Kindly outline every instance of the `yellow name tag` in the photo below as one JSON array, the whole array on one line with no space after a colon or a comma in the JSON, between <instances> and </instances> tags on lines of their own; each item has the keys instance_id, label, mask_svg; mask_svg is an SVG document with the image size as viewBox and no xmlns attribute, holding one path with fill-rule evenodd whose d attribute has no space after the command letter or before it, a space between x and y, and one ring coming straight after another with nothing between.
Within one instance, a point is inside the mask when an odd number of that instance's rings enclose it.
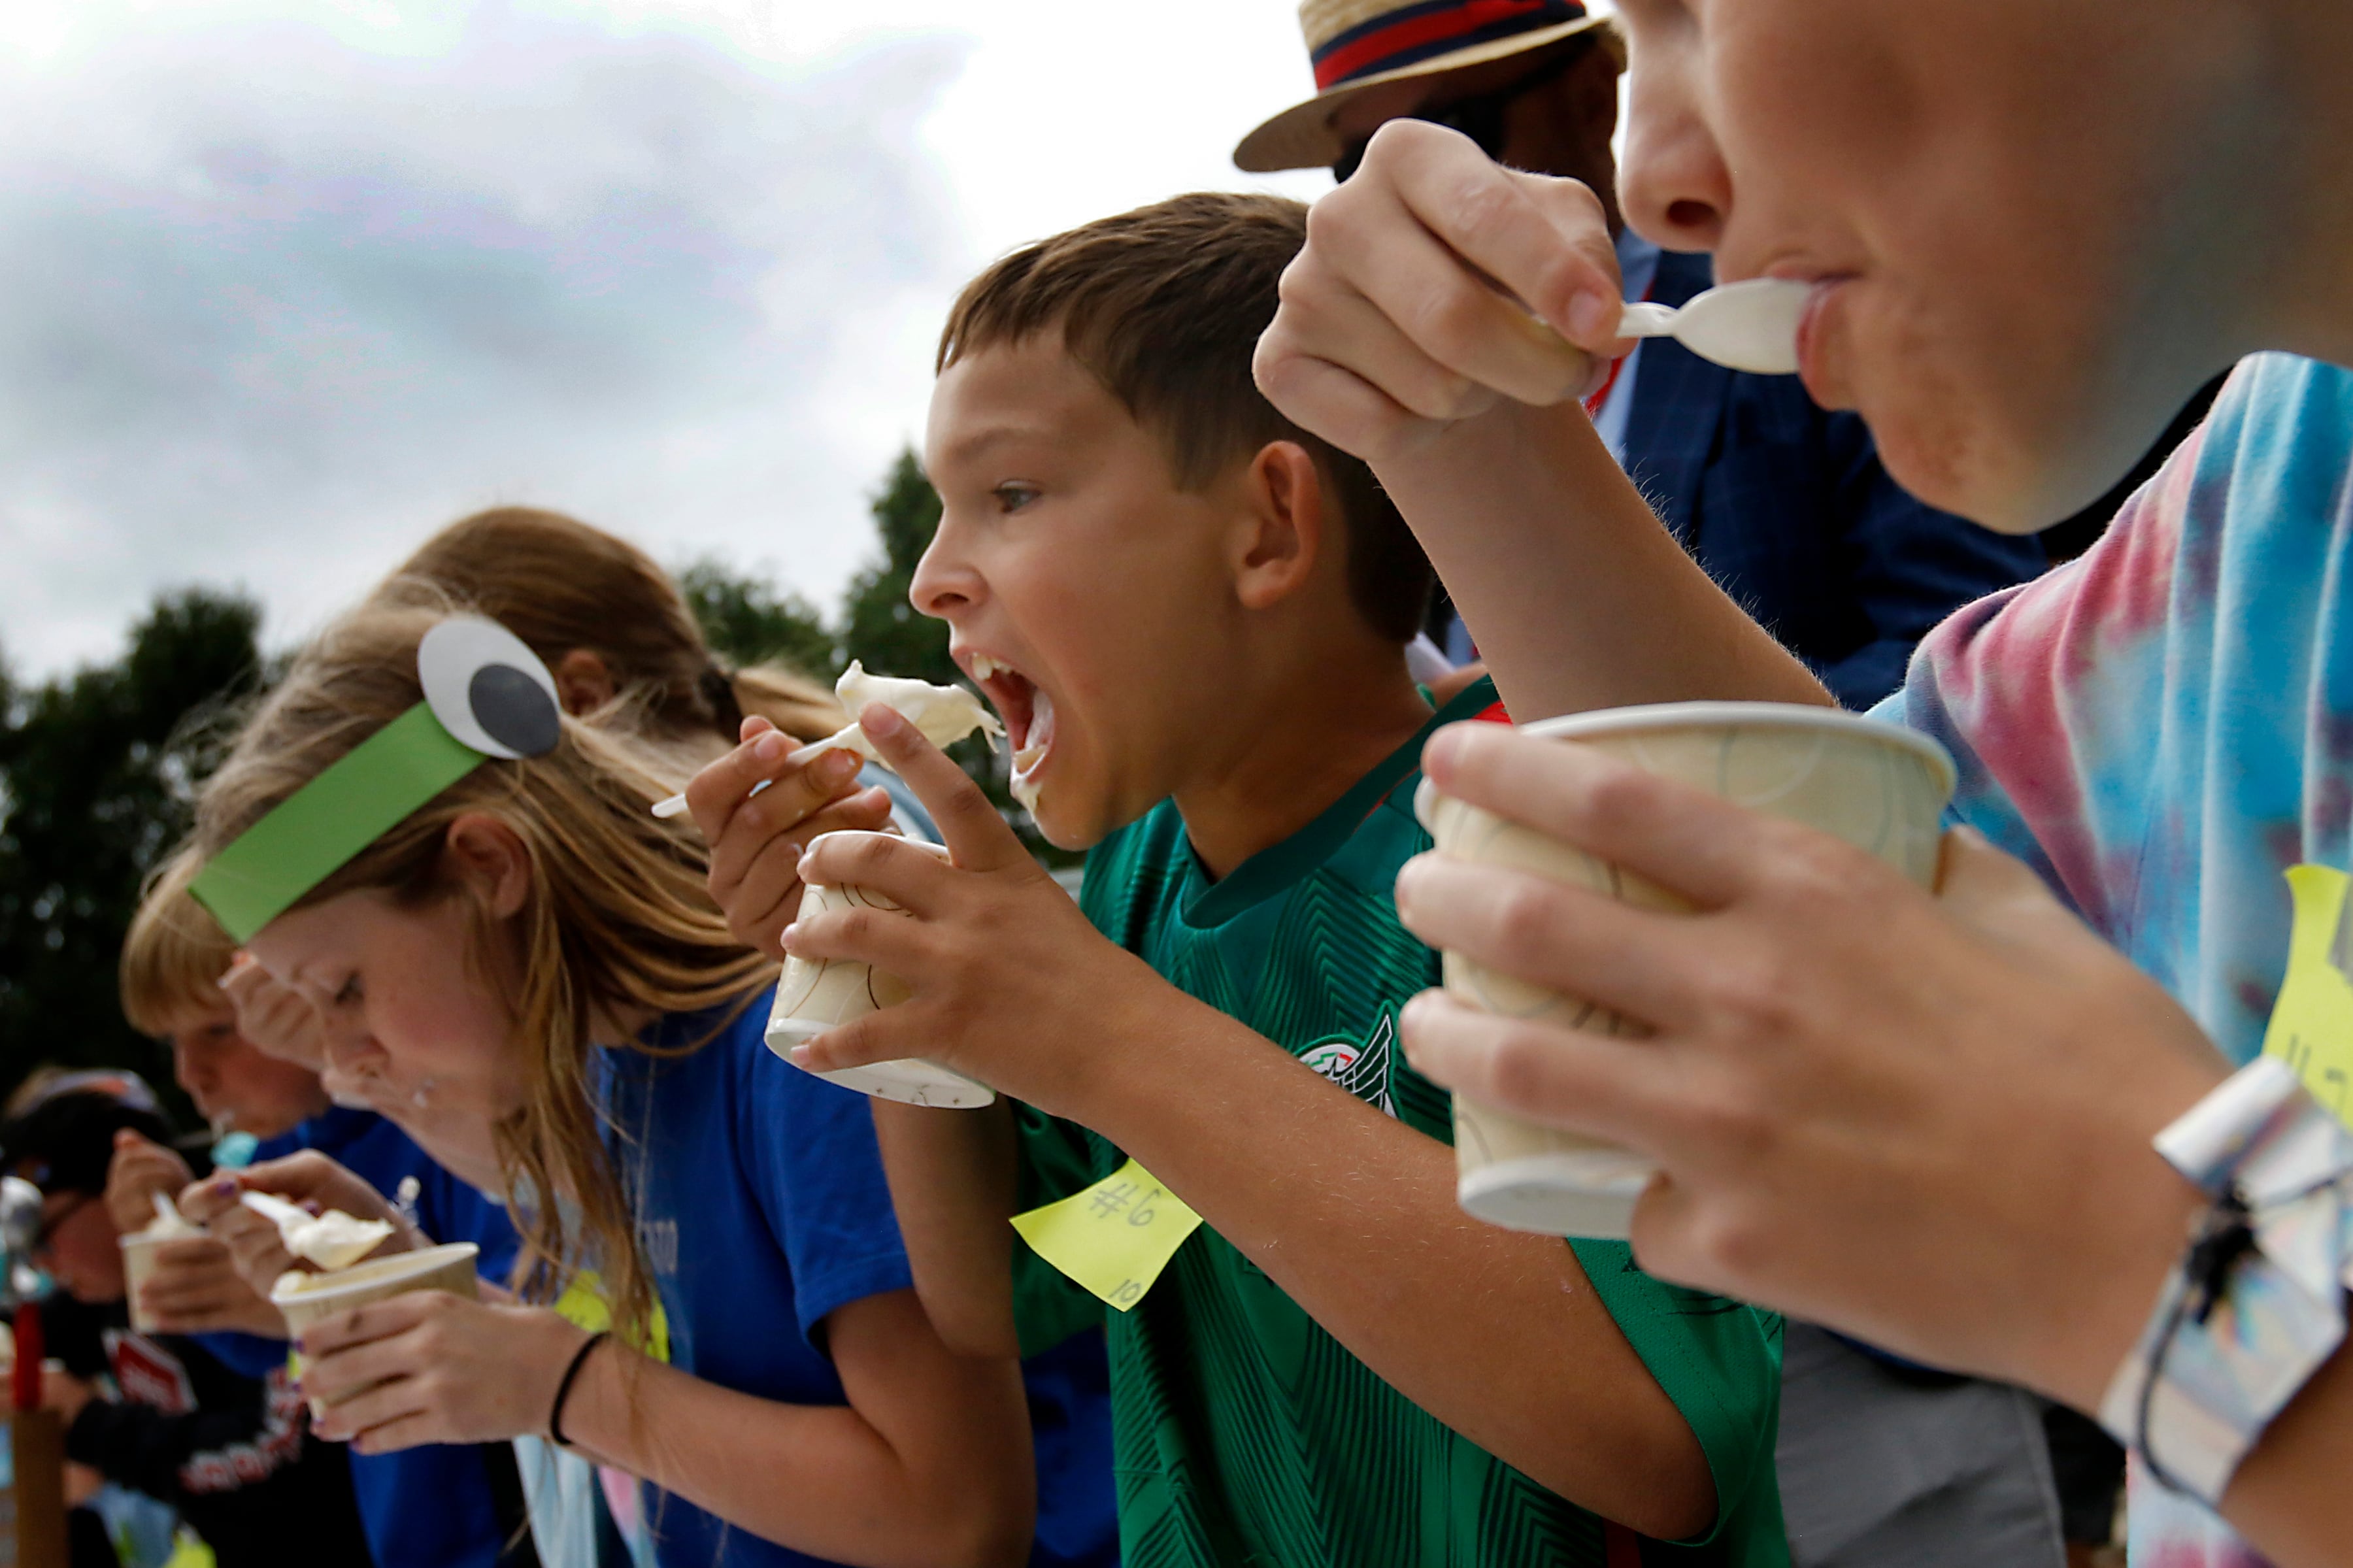
<instances>
[{"instance_id":1,"label":"yellow name tag","mask_svg":"<svg viewBox=\"0 0 2353 1568\"><path fill-rule=\"evenodd\" d=\"M1011 1224L1033 1250L1078 1284L1118 1310L1126 1311L1141 1300L1182 1244L1201 1223L1199 1216L1131 1159L1113 1174L1072 1196L1012 1217Z\"/></svg>"},{"instance_id":2,"label":"yellow name tag","mask_svg":"<svg viewBox=\"0 0 2353 1568\"><path fill-rule=\"evenodd\" d=\"M2288 969L2266 1031L2264 1051L2287 1062L2298 1074L2311 1093L2340 1118L2353 1125L2353 978L2348 975L2348 952L2353 952L2353 931L2341 930L2348 887L2348 874L2321 866L2299 865L2285 872L2295 907Z\"/></svg>"}]
</instances>

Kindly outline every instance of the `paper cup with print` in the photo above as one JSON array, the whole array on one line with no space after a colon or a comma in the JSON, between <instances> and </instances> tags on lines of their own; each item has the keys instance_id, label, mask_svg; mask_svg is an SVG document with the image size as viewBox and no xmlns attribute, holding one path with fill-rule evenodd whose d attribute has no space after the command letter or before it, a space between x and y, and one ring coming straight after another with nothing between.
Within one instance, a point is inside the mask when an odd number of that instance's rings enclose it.
<instances>
[{"instance_id":1,"label":"paper cup with print","mask_svg":"<svg viewBox=\"0 0 2353 1568\"><path fill-rule=\"evenodd\" d=\"M858 1017L906 1000L912 993L902 980L863 963L844 960L808 960L788 953L764 1037L772 1051L783 1058L799 1045ZM997 1098L989 1088L936 1062L911 1058L815 1075L871 1096L918 1106L966 1109L989 1105ZM856 886L828 887L807 884L797 918L804 921L830 910L858 907L903 914L901 906L875 891ZM887 835L846 830L818 837L884 837L947 858L944 847Z\"/></svg>"},{"instance_id":2,"label":"paper cup with print","mask_svg":"<svg viewBox=\"0 0 2353 1568\"><path fill-rule=\"evenodd\" d=\"M1763 703L1690 703L1595 711L1523 726L1530 735L1574 741L1746 807L1826 832L1883 859L1924 888L1934 886L1943 815L1955 784L1954 764L1936 742L1897 727L1823 708ZM1646 1158L1606 1142L1540 1126L1457 1097L1454 1105L1460 1205L1476 1217L1507 1228L1582 1237L1625 1238L1634 1205L1655 1169ZM1440 853L1460 859L1509 867L1609 895L1638 907L1681 912L1690 907L1677 896L1619 867L1443 795L1425 779L1415 805ZM1590 1002L1533 986L1448 951L1441 959L1447 992L1486 1012L1614 1035L1639 1035L1641 1026Z\"/></svg>"}]
</instances>

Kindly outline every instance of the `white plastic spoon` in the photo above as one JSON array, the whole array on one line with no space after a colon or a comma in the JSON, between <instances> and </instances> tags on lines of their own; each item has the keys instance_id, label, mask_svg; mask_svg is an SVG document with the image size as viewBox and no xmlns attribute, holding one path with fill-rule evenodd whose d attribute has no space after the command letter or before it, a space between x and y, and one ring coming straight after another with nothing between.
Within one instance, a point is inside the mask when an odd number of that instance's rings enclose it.
<instances>
[{"instance_id":1,"label":"white plastic spoon","mask_svg":"<svg viewBox=\"0 0 2353 1568\"><path fill-rule=\"evenodd\" d=\"M1715 288L1696 295L1680 309L1647 302L1628 305L1620 325L1620 335L1631 338L1672 337L1702 357L1732 369L1757 374L1789 374L1798 372L1797 331L1812 287L1806 282L1778 279L1757 279Z\"/></svg>"}]
</instances>

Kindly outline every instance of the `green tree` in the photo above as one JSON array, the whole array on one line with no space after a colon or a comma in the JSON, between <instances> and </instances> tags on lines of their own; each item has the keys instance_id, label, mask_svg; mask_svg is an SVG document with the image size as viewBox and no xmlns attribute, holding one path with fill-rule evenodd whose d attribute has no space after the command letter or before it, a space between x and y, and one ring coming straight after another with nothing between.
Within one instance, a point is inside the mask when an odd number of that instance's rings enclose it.
<instances>
[{"instance_id":1,"label":"green tree","mask_svg":"<svg viewBox=\"0 0 2353 1568\"><path fill-rule=\"evenodd\" d=\"M169 1092L169 1058L124 1023L119 1009L115 980L118 953L143 877L188 828L195 784L209 771L226 737L220 716L261 682L258 605L243 595L192 588L161 596L132 629L122 658L26 689L0 679L0 1093L39 1064L133 1067Z\"/></svg>"},{"instance_id":2,"label":"green tree","mask_svg":"<svg viewBox=\"0 0 2353 1568\"><path fill-rule=\"evenodd\" d=\"M908 599L916 565L938 529L943 506L912 450L902 450L871 504L882 548L882 558L857 573L846 589L842 637L845 659L860 659L869 670L944 684L961 679L948 653L949 633L945 623L917 613Z\"/></svg>"},{"instance_id":3,"label":"green tree","mask_svg":"<svg viewBox=\"0 0 2353 1568\"><path fill-rule=\"evenodd\" d=\"M777 661L829 682L840 672L835 639L818 610L800 595L736 570L717 557L703 557L680 569L676 578L712 650L739 667Z\"/></svg>"}]
</instances>

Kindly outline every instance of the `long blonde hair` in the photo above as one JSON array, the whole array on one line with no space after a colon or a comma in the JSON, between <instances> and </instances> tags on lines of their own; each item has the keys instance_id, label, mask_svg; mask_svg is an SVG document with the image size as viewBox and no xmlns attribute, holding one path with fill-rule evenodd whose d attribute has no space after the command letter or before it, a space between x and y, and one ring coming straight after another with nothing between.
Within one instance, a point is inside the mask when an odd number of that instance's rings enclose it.
<instances>
[{"instance_id":1,"label":"long blonde hair","mask_svg":"<svg viewBox=\"0 0 2353 1568\"><path fill-rule=\"evenodd\" d=\"M553 752L520 762L489 758L299 900L302 909L357 889L381 889L410 906L466 894L446 873L443 846L456 818L479 812L504 823L522 842L532 871L530 893L512 924L519 937L520 993L512 998L512 1038L528 1062L526 1103L493 1129L514 1221L525 1242L515 1281L528 1299L550 1300L575 1268L597 1268L623 1333L641 1336L651 1320L654 1291L635 1242L629 1203L607 1145L591 1074L592 1029L602 1020L743 1006L775 974L774 966L733 937L705 892L706 850L689 825L653 818L648 805L684 782L666 752L632 742L627 731L566 718ZM254 715L197 801L195 850L214 856L317 775L422 699L415 658L421 636L455 607L448 598L413 582L396 596L382 593L322 632ZM478 919L474 964L491 934L486 919ZM565 1200L578 1205L577 1229L567 1230Z\"/></svg>"},{"instance_id":2,"label":"long blonde hair","mask_svg":"<svg viewBox=\"0 0 2353 1568\"><path fill-rule=\"evenodd\" d=\"M744 716L756 713L803 741L822 738L848 722L830 691L803 673L775 663L735 668L715 659L689 605L668 574L629 542L562 513L507 506L471 514L443 528L396 571L392 589L403 576L433 582L513 631L552 668L575 649L595 654L616 681L617 708L649 738L670 742L713 735L732 746Z\"/></svg>"}]
</instances>

